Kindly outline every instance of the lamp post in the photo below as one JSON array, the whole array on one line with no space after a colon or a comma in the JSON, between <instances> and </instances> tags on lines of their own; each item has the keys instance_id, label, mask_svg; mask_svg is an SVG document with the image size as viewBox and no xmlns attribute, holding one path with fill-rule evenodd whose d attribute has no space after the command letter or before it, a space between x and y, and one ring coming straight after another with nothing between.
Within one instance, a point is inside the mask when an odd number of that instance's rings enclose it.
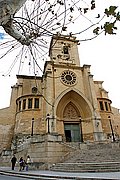
<instances>
[{"instance_id":1,"label":"lamp post","mask_svg":"<svg viewBox=\"0 0 120 180\"><path fill-rule=\"evenodd\" d=\"M31 136L33 136L33 132L34 122L34 118L32 118L32 127L31 132Z\"/></svg>"},{"instance_id":2,"label":"lamp post","mask_svg":"<svg viewBox=\"0 0 120 180\"><path fill-rule=\"evenodd\" d=\"M79 117L80 123L80 134L81 142L83 142L83 138L82 127L82 121L81 116Z\"/></svg>"},{"instance_id":3,"label":"lamp post","mask_svg":"<svg viewBox=\"0 0 120 180\"><path fill-rule=\"evenodd\" d=\"M115 142L115 138L113 129L111 119L109 115L108 117L111 129L112 134L113 142Z\"/></svg>"}]
</instances>

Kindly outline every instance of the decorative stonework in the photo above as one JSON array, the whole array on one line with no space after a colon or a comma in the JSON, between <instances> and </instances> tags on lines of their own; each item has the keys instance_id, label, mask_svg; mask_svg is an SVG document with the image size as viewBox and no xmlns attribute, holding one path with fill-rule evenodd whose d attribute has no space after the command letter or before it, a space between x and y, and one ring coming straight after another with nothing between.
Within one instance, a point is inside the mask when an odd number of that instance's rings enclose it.
<instances>
[{"instance_id":1,"label":"decorative stonework","mask_svg":"<svg viewBox=\"0 0 120 180\"><path fill-rule=\"evenodd\" d=\"M32 87L32 93L37 93L38 91L37 87Z\"/></svg>"},{"instance_id":2,"label":"decorative stonework","mask_svg":"<svg viewBox=\"0 0 120 180\"><path fill-rule=\"evenodd\" d=\"M65 71L63 71L61 75L61 80L63 84L71 86L75 84L76 82L76 74L74 72L67 70Z\"/></svg>"},{"instance_id":3,"label":"decorative stonework","mask_svg":"<svg viewBox=\"0 0 120 180\"><path fill-rule=\"evenodd\" d=\"M77 119L78 117L77 111L76 110L74 106L70 103L66 106L66 107L64 111L64 113L63 117L66 119Z\"/></svg>"}]
</instances>

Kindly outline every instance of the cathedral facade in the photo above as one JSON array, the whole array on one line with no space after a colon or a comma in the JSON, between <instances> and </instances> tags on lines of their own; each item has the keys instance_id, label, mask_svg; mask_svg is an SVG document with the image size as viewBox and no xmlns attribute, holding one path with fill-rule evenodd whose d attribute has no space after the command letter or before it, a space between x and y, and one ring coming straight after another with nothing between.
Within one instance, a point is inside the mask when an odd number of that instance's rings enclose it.
<instances>
[{"instance_id":1,"label":"cathedral facade","mask_svg":"<svg viewBox=\"0 0 120 180\"><path fill-rule=\"evenodd\" d=\"M90 71L90 65L83 65L81 68L78 50L78 42L75 37L54 35L52 38L49 50L50 61L46 61L43 74L41 77L35 76L17 75L17 83L12 88L11 98L9 107L0 110L0 131L1 151L9 149L18 154L20 148L22 153L32 153L32 147L27 145L34 139L34 144L37 143L37 138L43 144L39 146L39 153L44 151L44 157L41 161L45 161L45 151L47 156L51 156L50 146L52 147L54 154L56 146L54 142L73 143L79 143L109 141L114 141L119 138L120 132L119 126L120 116L118 110L115 108L111 107L111 101L108 96L108 92L102 87L103 81L94 81L93 76ZM57 154L59 148L59 154L64 155L63 148L57 147L56 152ZM34 157L37 150L37 145L34 150ZM45 144L46 141L51 143L51 145Z\"/></svg>"}]
</instances>

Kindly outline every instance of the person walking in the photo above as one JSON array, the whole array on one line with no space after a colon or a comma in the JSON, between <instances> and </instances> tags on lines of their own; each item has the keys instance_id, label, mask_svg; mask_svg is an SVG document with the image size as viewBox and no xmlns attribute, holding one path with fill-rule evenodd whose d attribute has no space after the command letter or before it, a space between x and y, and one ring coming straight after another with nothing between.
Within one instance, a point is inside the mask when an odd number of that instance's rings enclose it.
<instances>
[{"instance_id":1,"label":"person walking","mask_svg":"<svg viewBox=\"0 0 120 180\"><path fill-rule=\"evenodd\" d=\"M28 154L26 161L26 171L28 171L29 166L31 162L31 159L29 155Z\"/></svg>"},{"instance_id":2,"label":"person walking","mask_svg":"<svg viewBox=\"0 0 120 180\"><path fill-rule=\"evenodd\" d=\"M17 159L15 155L14 154L11 160L12 166L12 170L14 170L16 162L17 162Z\"/></svg>"},{"instance_id":3,"label":"person walking","mask_svg":"<svg viewBox=\"0 0 120 180\"><path fill-rule=\"evenodd\" d=\"M23 162L23 166L22 170L24 170L26 165L26 161L24 159Z\"/></svg>"},{"instance_id":4,"label":"person walking","mask_svg":"<svg viewBox=\"0 0 120 180\"><path fill-rule=\"evenodd\" d=\"M20 168L19 170L20 172L23 168L24 161L22 156L19 161Z\"/></svg>"}]
</instances>

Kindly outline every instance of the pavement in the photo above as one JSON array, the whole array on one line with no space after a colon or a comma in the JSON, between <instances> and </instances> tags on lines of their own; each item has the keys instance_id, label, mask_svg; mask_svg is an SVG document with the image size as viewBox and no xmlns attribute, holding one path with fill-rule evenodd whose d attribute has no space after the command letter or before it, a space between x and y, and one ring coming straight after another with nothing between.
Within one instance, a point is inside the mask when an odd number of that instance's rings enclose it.
<instances>
[{"instance_id":1,"label":"pavement","mask_svg":"<svg viewBox=\"0 0 120 180\"><path fill-rule=\"evenodd\" d=\"M92 173L86 173L88 172L81 173L77 172L79 173L62 172L60 172L45 170L35 170L23 171L19 171L19 168L17 167L15 167L15 170L11 170L11 167L0 167L0 174L3 175L7 175L12 176L25 178L32 179L41 180L39 179L45 180L43 179L52 180L73 180L71 179L80 180L106 180L118 180L118 179L120 180L120 172L112 172Z\"/></svg>"}]
</instances>

